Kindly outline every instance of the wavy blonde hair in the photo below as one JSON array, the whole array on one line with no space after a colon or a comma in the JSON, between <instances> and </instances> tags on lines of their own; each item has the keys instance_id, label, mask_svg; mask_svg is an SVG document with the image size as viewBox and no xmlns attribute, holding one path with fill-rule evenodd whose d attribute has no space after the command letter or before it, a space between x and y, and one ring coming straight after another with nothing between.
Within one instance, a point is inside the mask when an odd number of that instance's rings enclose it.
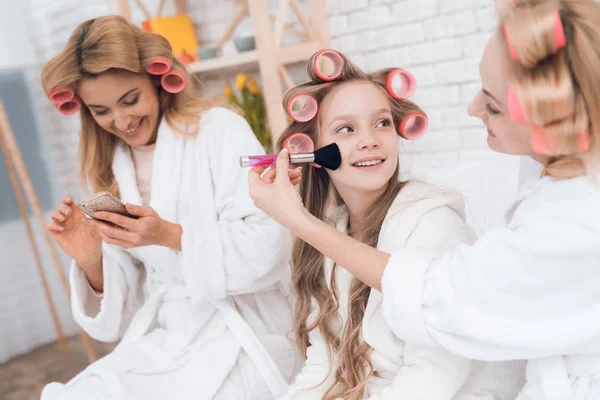
<instances>
[{"instance_id":1,"label":"wavy blonde hair","mask_svg":"<svg viewBox=\"0 0 600 400\"><path fill-rule=\"evenodd\" d=\"M45 64L41 75L43 87L47 94L56 88L67 87L75 91L79 82L83 79L97 76L108 71L119 70L138 75L149 76L157 88L161 115L173 129L183 134L197 134L201 112L217 104L202 100L200 93L200 83L197 77L188 73L186 69L172 54L172 49L167 39L158 34L146 32L119 16L106 16L86 21L78 26L67 42L66 48ZM91 186L94 191L107 190L118 196L118 186L112 171L112 165L114 150L120 139L103 129L95 122L89 109L83 103L80 111L81 123L81 136L79 144L80 177L85 187ZM162 89L159 83L159 77L147 75L146 68L155 57L164 57L170 60L173 68L183 74L187 82L185 88L177 94L172 94Z\"/></svg>"},{"instance_id":2,"label":"wavy blonde hair","mask_svg":"<svg viewBox=\"0 0 600 400\"><path fill-rule=\"evenodd\" d=\"M600 140L600 23L600 5L592 0L511 0L500 15L499 33L508 46L503 31L503 23L509 27L510 40L520 60L512 62L512 84L523 107L523 113L527 121L542 128L549 143L553 143L554 151L545 164L544 175L556 178L570 178L587 174L594 179L597 175ZM564 29L566 44L563 48L556 49L553 32L555 17L554 10L558 10ZM581 131L589 133L589 150L581 154Z\"/></svg>"},{"instance_id":3,"label":"wavy blonde hair","mask_svg":"<svg viewBox=\"0 0 600 400\"><path fill-rule=\"evenodd\" d=\"M303 240L297 239L292 250L292 268L294 288L297 298L294 322L297 346L305 357L309 344L308 333L318 328L328 348L330 360L336 355L340 360L335 372L335 380L322 399L329 400L340 398L352 400L362 399L365 392L366 381L373 374L373 366L370 360L371 347L361 338L362 321L371 289L356 278L352 280L349 298L348 315L341 338L332 329L331 322L336 317L339 305L334 267L329 288L326 281L323 268L324 256ZM353 82L366 81L375 85L387 96L390 102L394 125L397 131L404 116L413 112L424 112L410 100L400 101L391 97L386 89L387 74L393 69L387 69L367 75L342 55L344 59L344 68L340 78L332 82L321 82L312 69L314 55L308 63L308 73L311 81L291 89L284 95L283 104L285 108L293 96L303 93L313 95L319 104L337 87ZM328 173L322 168L305 165L302 172L302 181L299 188L302 199L309 212L320 219L325 219L328 206L333 199L338 205L343 202L331 183ZM386 190L370 209L366 217L367 225L363 231L357 233L357 239L373 247L377 245L380 229L390 206L405 183L399 181L399 167L387 183ZM282 148L286 139L298 131L310 136L314 143L318 143L319 131L319 114L310 121L301 123L293 122L285 129L278 141L278 149ZM313 323L308 322L313 299L318 306L319 312Z\"/></svg>"}]
</instances>

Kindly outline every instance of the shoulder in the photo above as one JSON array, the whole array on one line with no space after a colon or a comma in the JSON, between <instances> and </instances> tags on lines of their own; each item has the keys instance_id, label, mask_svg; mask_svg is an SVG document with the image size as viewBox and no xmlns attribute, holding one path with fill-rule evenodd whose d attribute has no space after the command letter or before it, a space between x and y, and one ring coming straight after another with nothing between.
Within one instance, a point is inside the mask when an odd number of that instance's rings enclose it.
<instances>
[{"instance_id":1,"label":"shoulder","mask_svg":"<svg viewBox=\"0 0 600 400\"><path fill-rule=\"evenodd\" d=\"M600 201L600 182L595 182L588 177L580 177L576 178L560 180L548 178L542 178L533 189L531 189L520 198L510 225L530 224L534 222L542 222L546 226L556 223L557 227L578 225L588 228L594 226L600 227L600 209L598 205ZM595 228L596 233L600 228Z\"/></svg>"},{"instance_id":2,"label":"shoulder","mask_svg":"<svg viewBox=\"0 0 600 400\"><path fill-rule=\"evenodd\" d=\"M389 210L386 219L392 218L399 214L423 215L436 208L444 207L452 210L461 217L465 219L465 205L463 197L460 193L453 189L424 182L418 181L408 181L399 192Z\"/></svg>"},{"instance_id":3,"label":"shoulder","mask_svg":"<svg viewBox=\"0 0 600 400\"><path fill-rule=\"evenodd\" d=\"M472 242L475 238L475 233L466 222L463 197L455 190L422 182L414 181L406 184L400 191L387 214L380 236L380 248L384 250L394 250L410 241L411 245L425 244L436 247L440 244L444 247L451 246L463 242Z\"/></svg>"},{"instance_id":4,"label":"shoulder","mask_svg":"<svg viewBox=\"0 0 600 400\"><path fill-rule=\"evenodd\" d=\"M200 118L199 133L200 137L219 147L225 146L229 148L235 148L242 149L254 152L261 151L262 148L244 117L229 109L222 107L213 107L203 112Z\"/></svg>"},{"instance_id":5,"label":"shoulder","mask_svg":"<svg viewBox=\"0 0 600 400\"><path fill-rule=\"evenodd\" d=\"M244 123L245 119L240 115L230 109L223 107L212 107L204 111L203 111L200 117L200 126L203 127L214 125L220 125L224 123L229 124Z\"/></svg>"}]
</instances>

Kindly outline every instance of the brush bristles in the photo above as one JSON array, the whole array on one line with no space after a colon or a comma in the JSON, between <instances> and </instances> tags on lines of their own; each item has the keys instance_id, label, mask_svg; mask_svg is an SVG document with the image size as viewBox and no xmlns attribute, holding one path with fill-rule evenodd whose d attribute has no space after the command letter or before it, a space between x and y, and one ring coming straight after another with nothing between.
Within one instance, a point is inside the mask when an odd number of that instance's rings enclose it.
<instances>
[{"instance_id":1,"label":"brush bristles","mask_svg":"<svg viewBox=\"0 0 600 400\"><path fill-rule=\"evenodd\" d=\"M319 149L314 152L314 162L330 170L336 170L341 164L341 154L338 146L335 142L328 145Z\"/></svg>"}]
</instances>

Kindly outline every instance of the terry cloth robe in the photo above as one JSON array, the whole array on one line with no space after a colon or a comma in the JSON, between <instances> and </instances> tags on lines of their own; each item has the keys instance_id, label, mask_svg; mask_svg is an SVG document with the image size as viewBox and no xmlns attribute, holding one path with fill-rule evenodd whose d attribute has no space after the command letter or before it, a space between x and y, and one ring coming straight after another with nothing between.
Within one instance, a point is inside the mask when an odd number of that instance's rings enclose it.
<instances>
[{"instance_id":1,"label":"terry cloth robe","mask_svg":"<svg viewBox=\"0 0 600 400\"><path fill-rule=\"evenodd\" d=\"M240 168L238 160L241 154L262 154L263 150L244 119L225 108L213 108L203 113L198 135L184 135L174 131L163 121L160 125L154 158L150 206L164 219L182 225L181 252L159 246L140 247L128 250L103 243L104 292L101 299L93 293L82 269L73 263L70 273L73 315L77 323L93 338L107 342L122 340L114 351L90 366L66 385L48 384L42 395L43 400L81 399L80 393L87 393L85 398L136 399L211 399L216 398L275 399L284 393L300 364L293 341L288 338L293 320L290 292L289 257L291 241L290 233L255 207L248 195L247 170ZM113 168L123 202L141 204L131 154L127 146L121 144L115 151Z\"/></svg>"},{"instance_id":2,"label":"terry cloth robe","mask_svg":"<svg viewBox=\"0 0 600 400\"><path fill-rule=\"evenodd\" d=\"M384 316L395 333L404 340L423 344L440 345L456 354L480 360L527 359L527 382L518 400L585 400L600 399L600 187L585 176L561 181L545 177L522 189L507 215L507 225L490 230L472 245L463 244L441 255L409 245L393 253L382 279Z\"/></svg>"},{"instance_id":3,"label":"terry cloth robe","mask_svg":"<svg viewBox=\"0 0 600 400\"><path fill-rule=\"evenodd\" d=\"M382 312L382 294L375 290L371 290L362 323L362 338L373 348L370 358L375 373L367 381L365 399L372 400L422 399L427 400L513 400L522 387L524 379L524 364L516 362L498 363L481 363L456 355L437 345L406 342L396 337L384 319ZM402 188L388 211L380 232L377 248L387 252L392 252L406 245L439 255L463 242L473 242L475 234L464 221L464 204L461 196L454 192L421 182L412 181ZM285 400L319 400L335 380L325 342L319 330L314 328L309 334L310 344L305 365L284 397ZM338 265L336 273L339 300L338 317L333 323L333 329L341 337L346 320L352 275ZM346 206L340 206L331 218L339 231L347 232L348 214ZM326 280L329 288L334 262L327 257L324 264ZM313 323L318 313L318 307L315 302L308 323ZM338 355L333 356L333 365L339 365Z\"/></svg>"}]
</instances>

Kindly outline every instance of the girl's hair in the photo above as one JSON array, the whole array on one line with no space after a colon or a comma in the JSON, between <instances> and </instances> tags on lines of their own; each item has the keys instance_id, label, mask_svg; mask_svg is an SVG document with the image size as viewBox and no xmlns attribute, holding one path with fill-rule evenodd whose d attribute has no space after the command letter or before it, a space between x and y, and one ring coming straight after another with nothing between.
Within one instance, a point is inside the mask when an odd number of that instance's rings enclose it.
<instances>
[{"instance_id":1,"label":"girl's hair","mask_svg":"<svg viewBox=\"0 0 600 400\"><path fill-rule=\"evenodd\" d=\"M160 35L146 32L119 16L106 16L86 21L78 26L67 42L65 49L45 64L42 71L42 84L47 94L58 88L69 88L75 92L78 84L83 79L93 78L109 71L119 71L136 75L150 76L157 88L161 115L173 129L183 134L197 134L200 113L213 105L202 100L200 94L200 81L193 75L189 74L184 66L173 56L171 47L167 39ZM119 139L102 128L95 122L89 109L84 104L80 110L81 122L81 137L79 145L80 177L85 188L89 183L94 191L107 190L118 196L118 186L112 171L113 153ZM172 94L161 88L159 76L147 75L147 65L157 57L163 57L170 60L173 69L182 74L187 82L186 86L180 93Z\"/></svg>"},{"instance_id":2,"label":"girl's hair","mask_svg":"<svg viewBox=\"0 0 600 400\"><path fill-rule=\"evenodd\" d=\"M506 45L511 46L517 60L513 61L512 75L512 87L517 94L525 120L532 124L547 145L550 157L545 166L544 175L557 178L569 178L588 174L591 178L597 175L600 140L600 23L600 4L592 0L511 0L500 15L500 32ZM566 44L557 46L556 35L561 23Z\"/></svg>"},{"instance_id":3,"label":"girl's hair","mask_svg":"<svg viewBox=\"0 0 600 400\"><path fill-rule=\"evenodd\" d=\"M371 289L355 278L352 282L349 297L348 314L341 340L333 330L331 324L336 317L338 306L337 289L334 266L329 290L323 268L324 256L303 240L297 239L294 245L292 255L293 280L297 299L294 323L297 345L304 356L309 344L308 333L314 329L319 329L329 351L330 360L335 353L340 359L335 371L335 381L323 398L329 400L337 398L352 399L363 399L366 382L373 372L373 367L370 361L371 347L361 339L362 321ZM314 54L308 65L308 73L311 81L291 89L284 95L283 104L285 108L294 96L302 94L312 95L319 103L337 87L348 83L364 81L371 82L389 98L394 126L398 130L404 117L413 112L425 113L410 100L395 100L386 89L387 75L394 69L388 69L369 74L363 72L342 55L344 66L340 77L334 81L324 82L313 71ZM299 189L304 204L311 214L320 219L327 218L326 212L333 199L340 205L342 200L335 190L325 169L306 164L303 168L302 179ZM364 243L376 247L381 227L388 210L404 183L399 181L398 166L387 184L386 190L369 211L366 217L367 225L357 238ZM297 132L304 133L311 137L314 143L318 143L319 127L319 114L307 122L291 122L278 140L278 149L283 148L286 139ZM308 321L313 300L318 306L319 312L313 322Z\"/></svg>"}]
</instances>

